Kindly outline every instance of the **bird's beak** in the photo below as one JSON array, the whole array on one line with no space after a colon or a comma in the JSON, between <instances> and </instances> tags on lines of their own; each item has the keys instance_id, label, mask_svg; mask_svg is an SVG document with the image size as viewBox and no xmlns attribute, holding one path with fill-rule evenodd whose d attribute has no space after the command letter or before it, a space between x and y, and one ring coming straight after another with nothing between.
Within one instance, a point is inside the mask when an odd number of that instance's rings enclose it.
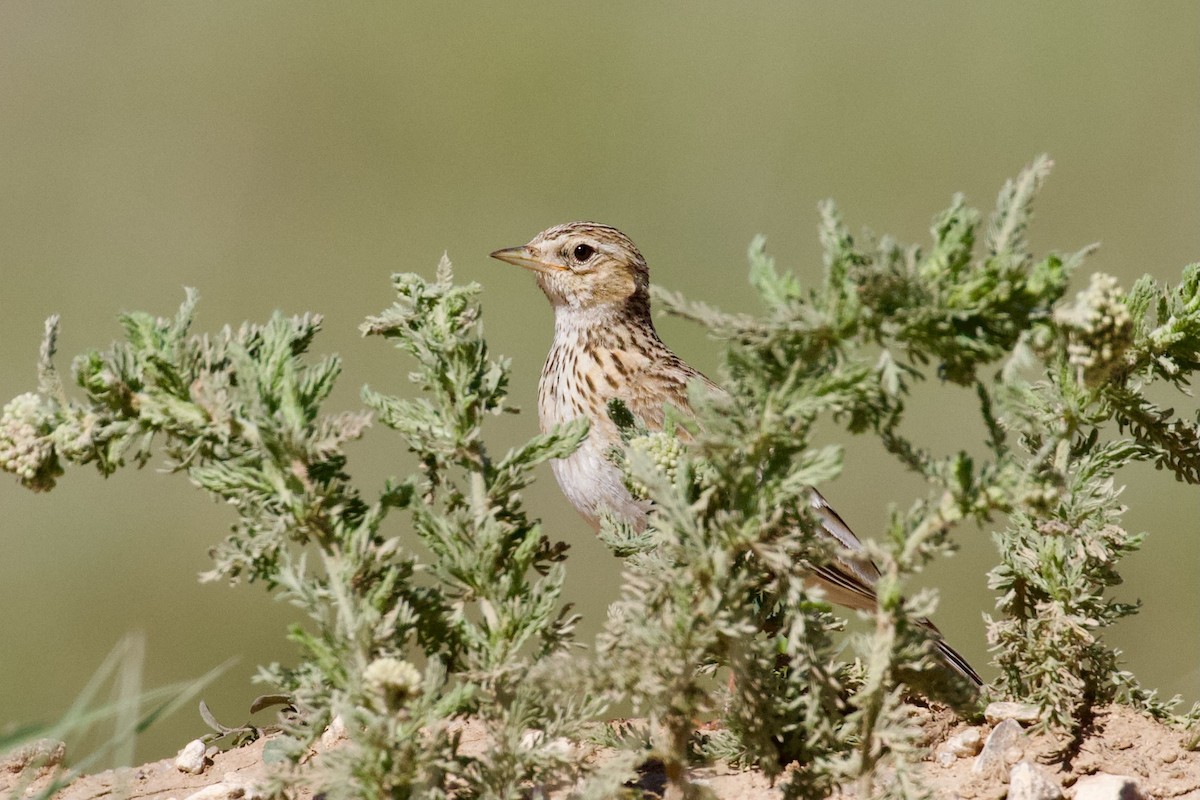
<instances>
[{"instance_id":1,"label":"bird's beak","mask_svg":"<svg viewBox=\"0 0 1200 800\"><path fill-rule=\"evenodd\" d=\"M493 258L534 271L544 273L564 269L566 268L556 264L546 262L538 259L528 246L519 246L495 251L490 254Z\"/></svg>"}]
</instances>

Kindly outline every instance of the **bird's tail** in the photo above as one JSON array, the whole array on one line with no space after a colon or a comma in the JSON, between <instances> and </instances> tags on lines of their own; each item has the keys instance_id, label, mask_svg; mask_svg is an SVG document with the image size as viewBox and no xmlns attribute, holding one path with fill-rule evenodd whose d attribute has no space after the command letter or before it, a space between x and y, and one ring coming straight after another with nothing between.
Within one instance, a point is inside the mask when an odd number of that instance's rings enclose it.
<instances>
[{"instance_id":1,"label":"bird's tail","mask_svg":"<svg viewBox=\"0 0 1200 800\"><path fill-rule=\"evenodd\" d=\"M810 505L823 531L840 545L842 552L829 562L814 569L809 581L822 589L828 601L856 609L873 610L878 602L875 587L880 575L877 566L862 555L863 545L849 526L816 489L810 489ZM936 647L945 661L978 688L983 686L983 681L963 656L946 643L937 627L928 619L920 619L918 623L936 635Z\"/></svg>"},{"instance_id":2,"label":"bird's tail","mask_svg":"<svg viewBox=\"0 0 1200 800\"><path fill-rule=\"evenodd\" d=\"M936 641L936 648L946 662L958 672L968 679L977 689L984 685L982 680L967 660L944 640L939 636Z\"/></svg>"}]
</instances>

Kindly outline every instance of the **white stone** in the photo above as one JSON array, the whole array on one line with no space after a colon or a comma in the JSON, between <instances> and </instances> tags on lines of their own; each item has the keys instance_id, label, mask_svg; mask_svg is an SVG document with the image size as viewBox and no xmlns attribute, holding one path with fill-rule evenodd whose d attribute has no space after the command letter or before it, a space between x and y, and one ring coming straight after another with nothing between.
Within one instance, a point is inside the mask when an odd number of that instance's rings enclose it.
<instances>
[{"instance_id":1,"label":"white stone","mask_svg":"<svg viewBox=\"0 0 1200 800\"><path fill-rule=\"evenodd\" d=\"M225 773L221 781L201 789L186 797L185 800L264 800L265 796L258 786L253 783L250 779L236 772L231 771Z\"/></svg>"},{"instance_id":2,"label":"white stone","mask_svg":"<svg viewBox=\"0 0 1200 800\"><path fill-rule=\"evenodd\" d=\"M1076 783L1074 796L1075 800L1146 800L1146 796L1143 792L1134 778L1127 776L1098 773L1081 779Z\"/></svg>"},{"instance_id":3,"label":"white stone","mask_svg":"<svg viewBox=\"0 0 1200 800\"><path fill-rule=\"evenodd\" d=\"M568 758L572 756L575 751L575 747L571 741L565 737L556 737L547 744L545 749L548 753L553 754L562 758Z\"/></svg>"},{"instance_id":4,"label":"white stone","mask_svg":"<svg viewBox=\"0 0 1200 800\"><path fill-rule=\"evenodd\" d=\"M234 797L235 788L223 782L219 782L203 788L192 794L187 796L184 800L229 800Z\"/></svg>"},{"instance_id":5,"label":"white stone","mask_svg":"<svg viewBox=\"0 0 1200 800\"><path fill-rule=\"evenodd\" d=\"M576 748L571 741L564 737L559 737L546 741L545 732L537 729L527 729L522 736L520 744L522 749L526 750L543 749L546 753L555 755L564 758L570 757Z\"/></svg>"},{"instance_id":6,"label":"white stone","mask_svg":"<svg viewBox=\"0 0 1200 800\"><path fill-rule=\"evenodd\" d=\"M340 714L335 716L320 737L321 746L328 749L347 738L347 730L343 718Z\"/></svg>"},{"instance_id":7,"label":"white stone","mask_svg":"<svg viewBox=\"0 0 1200 800\"><path fill-rule=\"evenodd\" d=\"M977 775L992 773L998 776L1005 774L1008 763L1006 755L1014 746L1021 746L1024 736L1021 724L1010 718L998 724L989 735L980 753L972 766L972 773Z\"/></svg>"},{"instance_id":8,"label":"white stone","mask_svg":"<svg viewBox=\"0 0 1200 800\"><path fill-rule=\"evenodd\" d=\"M1041 716L1039 707L1032 704L1009 702L992 702L985 708L984 717L992 725L1008 719L1013 719L1024 724L1031 724L1040 720Z\"/></svg>"},{"instance_id":9,"label":"white stone","mask_svg":"<svg viewBox=\"0 0 1200 800\"><path fill-rule=\"evenodd\" d=\"M953 753L946 750L939 750L935 757L936 762L942 767L947 768L953 765L957 760L957 756Z\"/></svg>"},{"instance_id":10,"label":"white stone","mask_svg":"<svg viewBox=\"0 0 1200 800\"><path fill-rule=\"evenodd\" d=\"M61 764L65 756L65 744L60 741L49 739L37 739L6 753L0 754L0 770L16 773L20 772L32 765L42 768L51 767Z\"/></svg>"},{"instance_id":11,"label":"white stone","mask_svg":"<svg viewBox=\"0 0 1200 800\"><path fill-rule=\"evenodd\" d=\"M266 796L259 785L254 782L249 778L233 772L227 772L222 780L233 790L234 796L244 800L266 800Z\"/></svg>"},{"instance_id":12,"label":"white stone","mask_svg":"<svg viewBox=\"0 0 1200 800\"><path fill-rule=\"evenodd\" d=\"M979 753L983 745L983 737L980 728L971 727L964 730L946 740L941 747L941 749L958 757L970 757Z\"/></svg>"},{"instance_id":13,"label":"white stone","mask_svg":"<svg viewBox=\"0 0 1200 800\"><path fill-rule=\"evenodd\" d=\"M181 749L174 760L174 766L182 772L193 774L200 774L204 771L206 764L206 755L207 745L201 739L194 739Z\"/></svg>"},{"instance_id":14,"label":"white stone","mask_svg":"<svg viewBox=\"0 0 1200 800\"><path fill-rule=\"evenodd\" d=\"M1027 761L1020 761L1011 768L1008 794L1008 800L1060 800L1063 796L1060 786L1036 766Z\"/></svg>"}]
</instances>

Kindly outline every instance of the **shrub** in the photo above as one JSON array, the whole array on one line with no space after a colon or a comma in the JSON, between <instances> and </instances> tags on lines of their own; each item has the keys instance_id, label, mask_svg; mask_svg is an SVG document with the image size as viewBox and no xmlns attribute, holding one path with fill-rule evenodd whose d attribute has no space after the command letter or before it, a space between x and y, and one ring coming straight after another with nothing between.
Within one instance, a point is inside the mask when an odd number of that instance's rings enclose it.
<instances>
[{"instance_id":1,"label":"shrub","mask_svg":"<svg viewBox=\"0 0 1200 800\"><path fill-rule=\"evenodd\" d=\"M724 398L695 397L698 425L640 432L617 403L611 410L630 442L620 457L637 489L656 502L649 527L636 533L609 519L602 536L626 560L622 594L590 652L573 639L576 618L562 600L567 551L523 511L520 494L538 463L569 454L587 434L582 422L543 434L502 455L490 452L484 434L488 418L507 411L508 362L491 355L481 334L478 285L457 286L444 259L432 283L414 274L395 275L396 304L364 324L363 333L388 337L415 363L416 398L402 399L363 389L367 410L329 415L320 410L340 370L337 358L309 359L320 317L283 317L203 336L190 333L194 292L173 318L125 314L125 341L74 360L79 399L68 396L53 365L57 319L48 321L37 391L13 399L0 418L0 465L32 490L50 490L68 464L93 464L104 474L163 452L171 468L233 507L238 517L204 578L257 581L288 599L309 618L290 631L304 655L295 667L269 666L259 676L289 694L298 712L276 751L296 759L338 717L350 741L323 757L319 772L280 773L280 780L314 781L329 797L522 797L533 787L578 780L583 797L618 792L643 759L661 759L674 796L692 796L687 760L709 754L757 764L772 775L796 760L783 785L787 797L821 797L848 780L898 797L920 793L909 768L916 752L902 700L913 689L970 710L971 694L937 659L929 633L916 622L936 606L935 592L906 592L911 575L953 550L949 533L964 519L994 526L999 559L988 580L999 595L987 629L1000 673L994 693L1040 704L1046 725L1077 736L1094 705L1120 699L1167 713L1121 666L1102 632L1137 607L1111 598L1120 560L1142 541L1123 530L1115 477L1131 461L1149 461L1190 483L1200 480L1198 424L1146 399L1153 383L1181 391L1200 362L1200 266L1189 266L1175 289L1142 278L1128 293L1100 274L1072 302L1065 299L1070 277L1087 254L1032 256L1025 238L1032 198L1051 167L1042 157L1005 186L988 223L959 196L935 220L929 249L849 234L832 203L820 208L825 279L811 290L775 266L760 237L750 248L751 279L764 304L758 315L734 315L657 290L668 311L698 321L724 344ZM823 417L879 438L904 467L923 475L930 489L866 547L882 571L872 633L853 636L861 661L844 663L832 635L841 623L804 581L807 567L833 555L812 534L806 492L841 471L840 449L812 444L813 425ZM975 389L984 457L935 452L904 434L914 384L932 378ZM418 459L419 471L365 496L349 483L344 444L365 434L373 419L396 431ZM590 738L616 745L624 753L600 770L590 767L566 743ZM596 731L592 721L628 701L646 722ZM488 734L482 752L463 749L460 720L475 718ZM725 726L697 734L697 722L718 716ZM884 763L897 778L872 788Z\"/></svg>"}]
</instances>

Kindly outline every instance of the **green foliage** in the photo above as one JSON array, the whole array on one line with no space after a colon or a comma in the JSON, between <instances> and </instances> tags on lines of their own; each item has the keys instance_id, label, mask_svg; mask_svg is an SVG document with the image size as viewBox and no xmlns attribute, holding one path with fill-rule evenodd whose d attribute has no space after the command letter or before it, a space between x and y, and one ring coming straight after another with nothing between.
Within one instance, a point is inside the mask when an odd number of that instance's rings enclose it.
<instances>
[{"instance_id":1,"label":"green foliage","mask_svg":"<svg viewBox=\"0 0 1200 800\"><path fill-rule=\"evenodd\" d=\"M365 401L418 455L422 471L402 481L389 481L369 503L348 482L343 444L360 436L372 420L368 411L324 416L319 410L339 371L337 358L308 363L305 354L321 322L318 317L274 318L265 325L222 330L216 337L188 335L196 296L192 292L173 320L136 313L122 317L128 341L75 360L74 371L84 399L68 400L51 363L55 326L51 321L42 359L42 393L20 397L7 409L2 434L19 478L33 488L51 488L63 462L93 463L106 475L130 459L145 464L157 437L172 467L235 508L238 518L231 534L213 550L214 568L205 578L261 580L307 613L309 623L290 632L305 654L297 668L268 667L261 677L292 693L301 714L293 731L297 755L335 717L362 734L326 759L328 796L435 796L452 782L475 787L479 797L516 797L527 781L575 770L557 751L522 741L530 727L541 730L546 743L575 730L596 708L528 682L566 649L576 619L560 601L563 551L522 513L517 493L528 483L533 466L572 451L587 431L582 424L539 437L497 459L488 452L480 431L485 418L506 409L507 363L490 357L479 330L476 286L452 286L449 263L444 261L433 284L412 275L396 276L397 304L365 324L364 333L392 338L419 364L411 376L424 394L408 401L364 390ZM463 757L450 719L470 714L483 721L492 745L481 757ZM395 510L409 513L409 530L397 535L384 526Z\"/></svg>"},{"instance_id":2,"label":"green foliage","mask_svg":"<svg viewBox=\"0 0 1200 800\"><path fill-rule=\"evenodd\" d=\"M701 416L705 422L690 449L668 448L678 455L668 464L658 458L667 448L627 448L630 478L656 500L656 510L640 550L627 560L623 595L610 610L608 623L597 645L600 668L620 697L633 700L635 712L645 715L654 734L653 755L664 761L669 781L686 787L686 766L696 719L721 712L742 745L741 759L758 763L771 775L794 757L806 762L837 750L833 723L843 706L828 632L837 628L824 604L812 601L804 585L807 566L820 550L814 540L798 532L808 527L808 486L827 479L838 469L835 451L809 449L787 414L764 409L762 413L732 413L732 398L696 398L698 403L714 403ZM720 666L728 669L734 689L727 697L714 690L712 675ZM803 784L806 795L816 796L834 786L829 772ZM619 530L606 535L620 539Z\"/></svg>"},{"instance_id":3,"label":"green foliage","mask_svg":"<svg viewBox=\"0 0 1200 800\"><path fill-rule=\"evenodd\" d=\"M0 416L0 466L34 491L50 489L68 464L93 464L104 474L163 452L170 467L233 507L238 517L205 578L263 582L307 615L290 633L303 650L298 665L265 667L260 677L289 693L300 712L277 750L296 761L330 724L349 739L321 756L319 772L281 772L279 781L314 780L329 797L521 797L582 776L581 797L613 797L646 757L661 760L675 796L703 794L687 777L688 760L717 754L779 776L787 797L820 797L853 780L863 796L917 797L915 734L902 700L914 690L970 710L971 690L938 656L935 637L922 622L937 606L935 593L911 591L911 576L953 550L951 533L962 520L993 527L1000 561L989 577L998 599L988 630L1000 676L992 691L1041 705L1046 726L1077 733L1095 704L1123 698L1164 712L1121 666L1102 632L1137 607L1110 597L1121 559L1142 541L1122 529L1117 476L1129 462L1148 461L1188 482L1200 482L1200 424L1146 398L1149 386L1183 391L1200 362L1200 266L1189 267L1176 289L1141 280L1128 292L1101 275L1072 301L1065 300L1069 280L1085 254L1033 256L1026 238L1032 199L1051 166L1043 157L1005 186L988 221L959 196L934 220L929 248L850 234L831 203L820 207L825 276L814 289L775 265L760 237L750 246L750 279L764 302L761 314L733 315L659 291L669 311L699 321L725 344L721 397L697 392L695 424L670 415L663 431L642 431L619 402L609 408L624 443L610 455L654 510L644 531L607 520L601 535L625 561L623 588L590 655L574 642L575 617L562 601L566 547L552 541L520 505L535 466L570 454L588 433L583 422L543 434L498 457L485 444L488 420L507 410L508 363L490 355L479 324L478 286L455 285L446 259L432 282L410 273L394 277L397 303L365 323L362 332L391 339L412 363L416 397L400 398L364 388L365 411L322 414L340 363L306 356L321 319L282 317L205 337L189 333L196 297L191 291L175 318L124 315L126 340L73 362L80 399L69 398L52 363L57 320L48 323L37 392L14 398ZM847 664L833 635L842 625L809 579L812 569L840 556L813 518L810 490L840 473L841 450L813 443L813 427L824 418L878 437L900 464L927 479L929 490L864 547L881 572L869 633L849 637L860 659ZM930 377L975 390L980 416L977 440L941 454L906 434L913 388ZM420 467L368 494L350 484L344 445L363 435L374 419L400 435ZM616 703L630 703L645 720L605 739L623 753L596 771L563 743L584 740L588 722ZM464 721L483 728L483 746L464 748ZM724 723L715 731L696 731L698 721L714 716Z\"/></svg>"},{"instance_id":4,"label":"green foliage","mask_svg":"<svg viewBox=\"0 0 1200 800\"><path fill-rule=\"evenodd\" d=\"M1105 594L1119 582L1118 563L1142 541L1122 529L1117 471L1136 460L1150 461L1192 484L1200 480L1197 424L1151 402L1144 393L1155 380L1184 390L1200 352L1200 300L1197 267L1188 267L1178 288L1163 288L1146 277L1126 294L1110 276L1095 275L1073 303L1063 303L1068 279L1088 251L1034 257L1025 238L1033 194L1049 172L1050 160L1041 157L1002 190L977 254L982 216L958 198L935 220L929 252L885 238L857 243L830 203L822 207L821 235L827 268L822 286L807 293L793 276L779 275L757 241L751 250L752 274L767 307L762 318L727 315L668 293L659 294L673 312L697 320L731 343L728 369L735 380L761 374L758 386L806 381L803 398L823 397L850 432L873 431L900 461L929 480L934 495L906 526L910 533L932 527L931 553L945 547L944 533L949 524L969 517L987 525L997 513L1008 516L1008 527L995 535L1001 563L989 575L1000 615L988 625L1001 676L994 690L1042 705L1047 725L1076 731L1095 704L1121 698L1146 699L1131 677L1118 669L1119 653L1104 643L1102 630L1137 609ZM975 389L980 411L980 442L937 456L900 433L912 385L933 376ZM748 364L746 351L768 353L770 358ZM986 458L969 456L967 447L983 446ZM893 539L892 549L915 538L912 533ZM920 567L912 561L898 571L902 576Z\"/></svg>"}]
</instances>

